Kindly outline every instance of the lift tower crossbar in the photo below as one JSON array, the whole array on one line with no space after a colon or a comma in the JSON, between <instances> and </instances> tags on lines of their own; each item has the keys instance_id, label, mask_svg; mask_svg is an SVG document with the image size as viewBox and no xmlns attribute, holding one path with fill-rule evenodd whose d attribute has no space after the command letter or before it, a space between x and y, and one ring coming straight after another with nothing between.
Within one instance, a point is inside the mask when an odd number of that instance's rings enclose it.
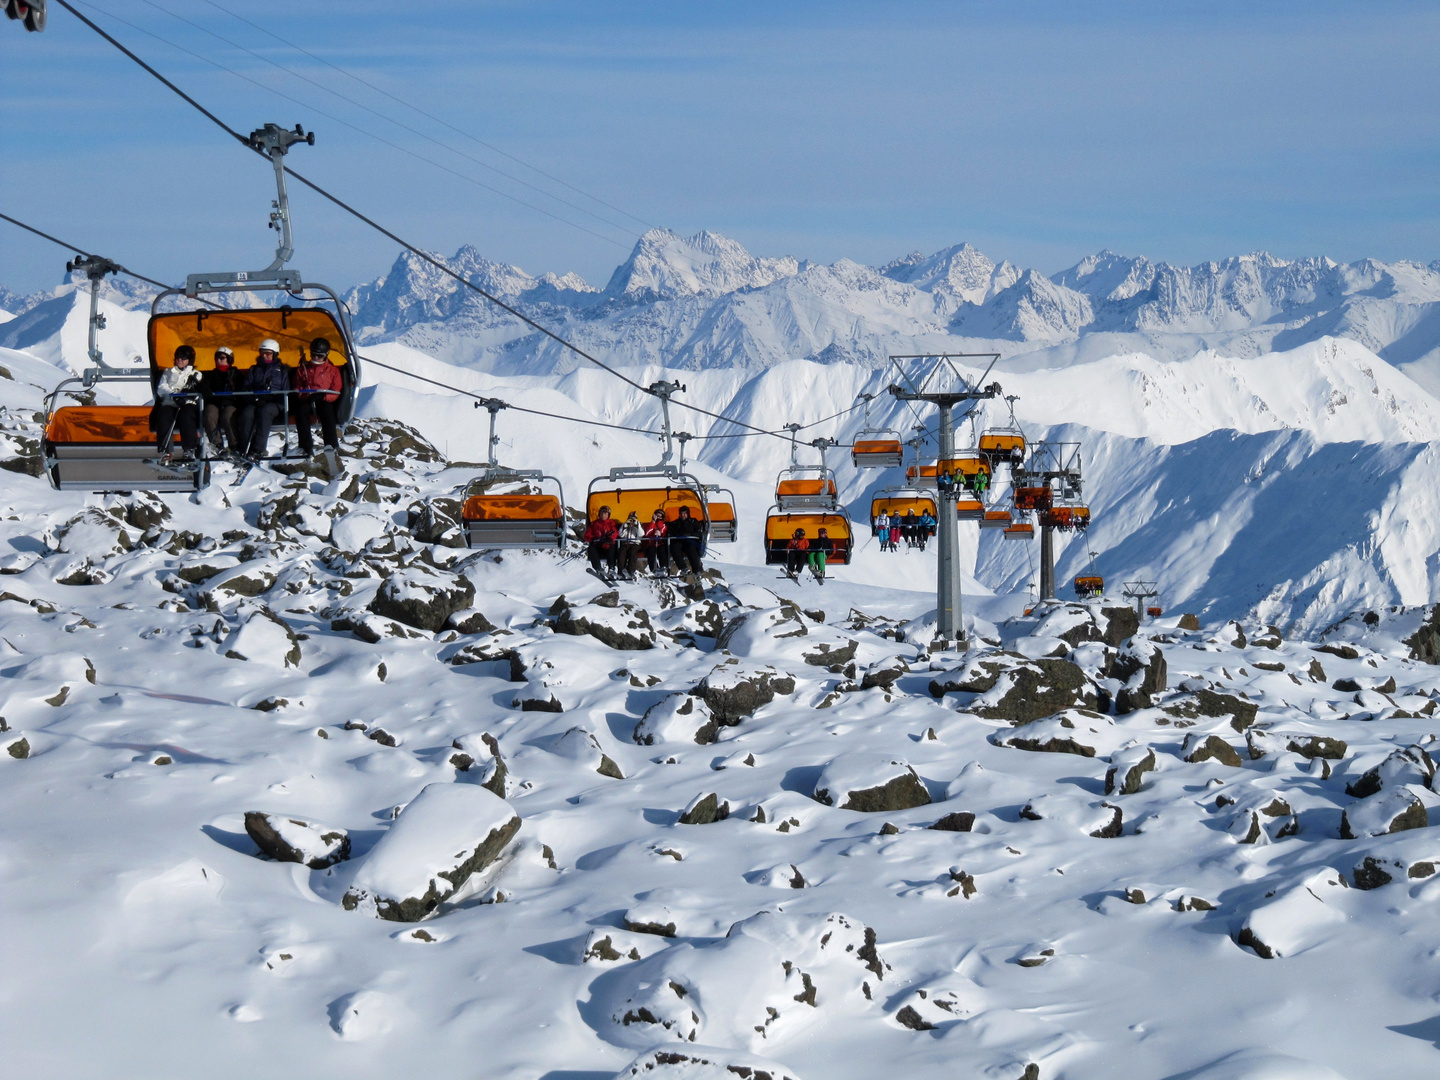
<instances>
[{"instance_id":1,"label":"lift tower crossbar","mask_svg":"<svg viewBox=\"0 0 1440 1080\"><path fill-rule=\"evenodd\" d=\"M955 485L939 485L938 469L954 457L954 409L958 406L999 396L1003 393L998 382L980 386L985 379L969 380L951 362L957 359L981 359L990 361L986 376L999 358L999 353L947 353L941 354L893 355L888 358L906 385L892 384L888 391L899 401L933 403L939 410L939 465L937 469L937 491L939 507L937 535L937 625L932 650L965 645L958 552L958 524ZM933 365L918 384L910 379L902 365L904 361L930 361Z\"/></svg>"}]
</instances>

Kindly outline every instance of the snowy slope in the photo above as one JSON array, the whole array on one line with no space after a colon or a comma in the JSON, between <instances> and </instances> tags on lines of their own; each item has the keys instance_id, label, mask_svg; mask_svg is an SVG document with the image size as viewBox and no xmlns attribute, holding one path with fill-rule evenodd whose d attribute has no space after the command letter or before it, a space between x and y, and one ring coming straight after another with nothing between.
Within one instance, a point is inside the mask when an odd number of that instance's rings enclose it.
<instances>
[{"instance_id":1,"label":"snowy slope","mask_svg":"<svg viewBox=\"0 0 1440 1080\"><path fill-rule=\"evenodd\" d=\"M1094 566L1111 581L1159 579L1163 604L1227 618L1259 613L1269 620L1310 630L1326 625L1356 605L1422 604L1436 587L1432 446L1440 437L1440 402L1353 340L1328 339L1260 357L1238 358L1211 351L1173 362L1133 353L1055 367L1005 360L991 373L1017 401L1017 415L1032 439L1055 438L1081 442L1095 524L1086 537L1059 536L1058 581ZM450 365L408 344L372 343L360 413L411 423L454 461L483 461L486 416L467 399L448 396L381 363L538 411L658 431L656 402L593 366L554 375L503 376ZM865 425L856 396L877 394L871 420L906 433L933 418L887 397L885 373L864 365L791 360L760 368L627 368L636 383L672 377L688 387L678 399L772 432L791 422L810 425L803 440L825 435L849 443ZM548 421L516 411L501 414L499 460L516 467L542 467L560 478L571 506L580 506L591 479L615 465L654 464L662 453L657 436ZM789 444L781 438L747 436L691 442L688 458L705 481L733 489L743 518L734 558L755 564L762 559L759 531L776 475L790 460ZM34 362L63 356L69 369L84 367L85 298L73 294L44 302L0 329L0 341L25 343ZM1025 591L1035 578L1034 551L967 524L960 531L967 587L981 593ZM882 587L929 575L934 554L882 558L864 534L851 579ZM855 520L866 521L870 497L900 480L897 472L855 471L841 449L829 458ZM102 342L108 358L144 351L142 313L106 305L110 323ZM700 435L736 435L742 431L676 404L674 427ZM997 402L978 412L974 431L1006 419ZM816 450L801 446L801 462L818 461Z\"/></svg>"},{"instance_id":2,"label":"snowy slope","mask_svg":"<svg viewBox=\"0 0 1440 1080\"><path fill-rule=\"evenodd\" d=\"M903 1077L1050 1077L1413 1078L1433 1066L1430 904L1440 902L1431 744L1440 677L1404 644L1425 614L1414 608L1349 619L1323 636L1281 638L1253 622L1183 632L1172 615L1132 636L1096 604L1019 617L1024 597L968 591L972 652L924 655L932 598L921 558L867 553L823 586L791 584L738 546L687 596L671 581L606 586L554 553L477 553L415 536L410 508L455 497L471 475L392 422L368 419L349 429L339 477L258 468L238 487L228 465L197 498L57 494L36 478L0 470L0 678L0 906L6 926L0 975L6 1064L18 1075L189 1077L352 1077L450 1073L529 1080L646 1075L661 1080L724 1080L744 1068L811 1080L873 1077L877 1059ZM1415 475L1429 448L1353 444L1279 426L1176 443L1086 429L1101 517L1179 580L1232 580L1239 571L1198 565L1144 532L1176 504L1264 494L1266 475L1237 491L1229 471L1264 456L1278 484L1362 450L1377 464L1355 486ZM750 416L787 406L818 417L873 372L801 363L764 372L764 383L697 379L691 393L741 397ZM580 479L599 461L654 452L645 437L524 420L505 426L504 453L548 458ZM591 372L524 380L451 372L521 403L612 418L643 411ZM367 390L368 414L405 414L455 446L481 444L469 404L399 386L398 375ZM62 372L25 353L0 351L0 426L9 438L34 438L37 387ZM287 837L321 836L348 857L318 868L266 855L250 826L268 814ZM454 599L450 619L380 603L419 581ZM444 892L419 922L380 919L374 896ZM714 452L761 478L778 447ZM1167 674L1123 715L1110 706L1160 669ZM641 647L617 647L584 627L635 630ZM1084 706L1059 713L1034 680ZM825 373L852 380L827 398Z\"/></svg>"}]
</instances>

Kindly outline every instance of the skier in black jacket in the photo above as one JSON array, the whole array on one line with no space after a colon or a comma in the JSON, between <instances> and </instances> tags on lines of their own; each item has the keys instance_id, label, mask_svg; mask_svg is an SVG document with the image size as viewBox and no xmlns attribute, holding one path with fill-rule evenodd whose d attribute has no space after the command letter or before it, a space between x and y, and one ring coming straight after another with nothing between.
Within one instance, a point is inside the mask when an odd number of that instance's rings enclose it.
<instances>
[{"instance_id":1,"label":"skier in black jacket","mask_svg":"<svg viewBox=\"0 0 1440 1080\"><path fill-rule=\"evenodd\" d=\"M675 561L679 570L683 574L689 570L698 575L703 571L701 560L701 549L705 526L702 521L692 518L688 507L682 506L679 510L677 519L670 524L668 532L671 554Z\"/></svg>"}]
</instances>

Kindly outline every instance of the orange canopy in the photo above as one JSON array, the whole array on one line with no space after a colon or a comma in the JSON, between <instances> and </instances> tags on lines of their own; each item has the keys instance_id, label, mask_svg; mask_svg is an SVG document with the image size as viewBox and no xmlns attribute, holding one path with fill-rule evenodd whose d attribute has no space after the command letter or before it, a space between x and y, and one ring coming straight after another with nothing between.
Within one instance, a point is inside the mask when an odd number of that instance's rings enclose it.
<instances>
[{"instance_id":1,"label":"orange canopy","mask_svg":"<svg viewBox=\"0 0 1440 1080\"><path fill-rule=\"evenodd\" d=\"M292 368L297 367L315 337L325 337L330 343L329 361L333 365L342 366L348 361L343 334L333 315L322 307L281 308L275 309L235 310L204 310L154 315L149 321L148 336L152 367L172 368L175 348L185 343L196 350L195 368L202 371L214 369L214 350L223 345L233 349L235 368L246 369L257 363L259 343L270 337L279 342L281 363Z\"/></svg>"}]
</instances>

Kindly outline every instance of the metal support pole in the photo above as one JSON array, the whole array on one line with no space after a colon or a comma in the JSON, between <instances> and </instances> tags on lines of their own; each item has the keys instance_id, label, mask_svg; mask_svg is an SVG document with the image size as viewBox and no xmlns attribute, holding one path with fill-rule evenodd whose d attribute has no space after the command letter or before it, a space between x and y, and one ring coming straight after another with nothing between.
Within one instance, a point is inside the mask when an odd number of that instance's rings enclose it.
<instances>
[{"instance_id":1,"label":"metal support pole","mask_svg":"<svg viewBox=\"0 0 1440 1080\"><path fill-rule=\"evenodd\" d=\"M660 398L662 407L662 424L664 444L664 450L660 464L667 465L673 455L673 445L669 409L669 398L673 393L685 390L684 386L676 382L657 381L648 388L651 393Z\"/></svg>"},{"instance_id":2,"label":"metal support pole","mask_svg":"<svg viewBox=\"0 0 1440 1080\"><path fill-rule=\"evenodd\" d=\"M1042 601L1055 598L1054 577L1053 531L1050 525L1042 523L1040 539L1040 574L1039 597Z\"/></svg>"},{"instance_id":3,"label":"metal support pole","mask_svg":"<svg viewBox=\"0 0 1440 1080\"><path fill-rule=\"evenodd\" d=\"M940 509L937 532L937 620L936 637L944 646L951 642L963 645L964 637L958 551L958 525L955 487L951 485L941 486L937 483ZM939 466L954 457L954 436L952 418L952 405L946 401L937 402L940 411L939 432Z\"/></svg>"}]
</instances>

